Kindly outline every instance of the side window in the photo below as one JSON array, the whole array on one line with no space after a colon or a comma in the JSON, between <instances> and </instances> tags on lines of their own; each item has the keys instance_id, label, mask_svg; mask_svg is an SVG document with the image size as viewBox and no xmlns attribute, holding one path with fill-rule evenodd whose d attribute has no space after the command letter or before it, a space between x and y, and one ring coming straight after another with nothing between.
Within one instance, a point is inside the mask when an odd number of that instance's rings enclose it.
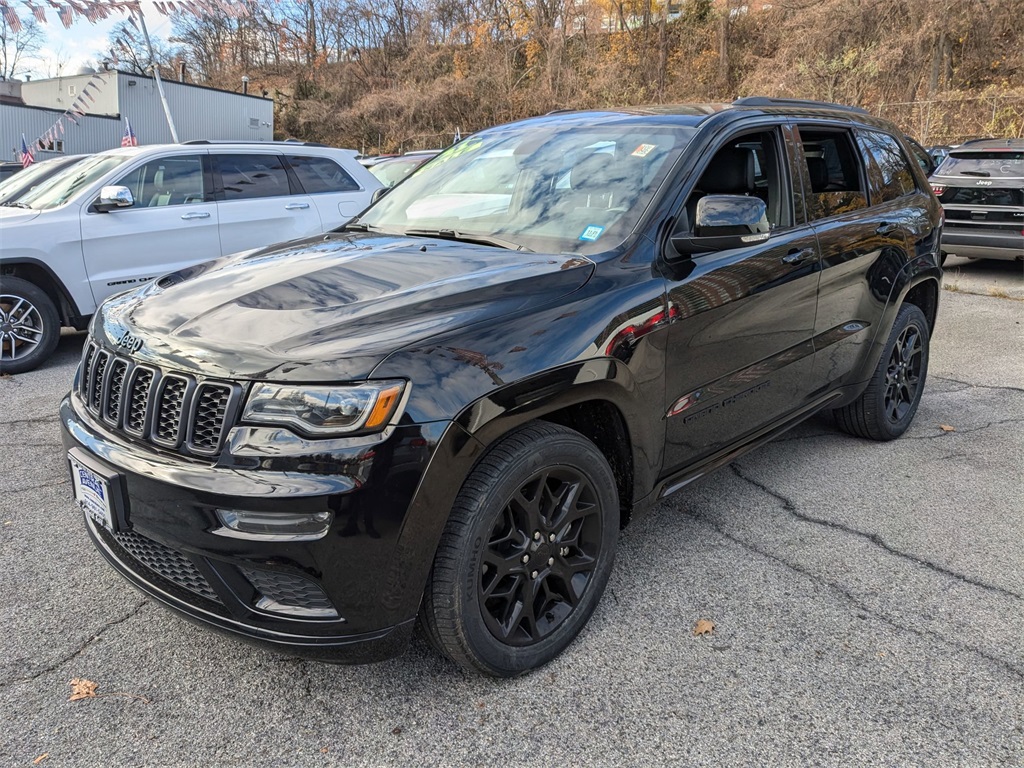
<instances>
[{"instance_id":1,"label":"side window","mask_svg":"<svg viewBox=\"0 0 1024 768\"><path fill-rule=\"evenodd\" d=\"M865 158L869 185L873 203L881 203L893 200L916 191L913 174L906 157L898 144L891 136L873 131L858 132L858 143Z\"/></svg>"},{"instance_id":2,"label":"side window","mask_svg":"<svg viewBox=\"0 0 1024 768\"><path fill-rule=\"evenodd\" d=\"M201 156L174 156L150 161L121 178L116 184L130 188L135 201L135 207L161 207L205 202L208 198L204 185L204 177Z\"/></svg>"},{"instance_id":3,"label":"side window","mask_svg":"<svg viewBox=\"0 0 1024 768\"><path fill-rule=\"evenodd\" d=\"M855 150L850 132L845 130L816 129L812 127L800 127L799 132L811 186L810 194L805 197L808 219L815 220L846 213L867 207L868 201L860 170L860 160Z\"/></svg>"},{"instance_id":4,"label":"side window","mask_svg":"<svg viewBox=\"0 0 1024 768\"><path fill-rule=\"evenodd\" d=\"M679 216L679 229L689 229L693 224L698 201L706 195L741 195L761 198L766 203L768 220L773 230L793 226L793 198L779 135L777 129L742 135L731 139L713 155L688 198L685 207L685 216Z\"/></svg>"},{"instance_id":5,"label":"side window","mask_svg":"<svg viewBox=\"0 0 1024 768\"><path fill-rule=\"evenodd\" d=\"M287 155L287 161L296 175L304 191L309 194L358 191L361 187L341 166L331 159L322 157Z\"/></svg>"},{"instance_id":6,"label":"side window","mask_svg":"<svg viewBox=\"0 0 1024 768\"><path fill-rule=\"evenodd\" d=\"M223 154L216 156L224 189L224 199L228 201L290 195L290 191L287 173L280 155L274 154Z\"/></svg>"}]
</instances>

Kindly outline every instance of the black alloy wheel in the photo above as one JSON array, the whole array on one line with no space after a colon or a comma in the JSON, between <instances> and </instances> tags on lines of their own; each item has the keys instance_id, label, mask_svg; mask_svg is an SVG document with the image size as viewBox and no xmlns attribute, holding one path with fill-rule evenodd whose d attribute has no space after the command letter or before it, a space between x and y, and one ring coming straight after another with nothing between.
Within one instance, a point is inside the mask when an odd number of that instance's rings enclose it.
<instances>
[{"instance_id":1,"label":"black alloy wheel","mask_svg":"<svg viewBox=\"0 0 1024 768\"><path fill-rule=\"evenodd\" d=\"M527 479L508 501L496 518L483 554L478 595L487 627L498 640L514 646L532 645L544 639L562 623L579 603L593 577L600 556L602 520L596 490L584 473L574 467L558 466L540 470Z\"/></svg>"},{"instance_id":2,"label":"black alloy wheel","mask_svg":"<svg viewBox=\"0 0 1024 768\"><path fill-rule=\"evenodd\" d=\"M900 436L908 429L916 413L922 395L927 374L930 334L927 320L919 307L905 303L900 308L876 369L865 390L857 400L833 411L837 426L844 431L857 436L877 440L890 440Z\"/></svg>"},{"instance_id":3,"label":"black alloy wheel","mask_svg":"<svg viewBox=\"0 0 1024 768\"><path fill-rule=\"evenodd\" d=\"M902 330L890 355L885 377L886 387L884 397L885 414L894 426L904 420L912 408L916 407L922 382L921 373L923 351L921 330L915 324L909 324Z\"/></svg>"},{"instance_id":4,"label":"black alloy wheel","mask_svg":"<svg viewBox=\"0 0 1024 768\"><path fill-rule=\"evenodd\" d=\"M502 677L520 675L548 662L564 650L581 631L599 601L612 568L620 518L618 494L612 469L596 446L580 434L563 426L535 421L502 438L484 456L466 480L453 509L435 557L420 616L427 637L436 648L464 668Z\"/></svg>"}]
</instances>

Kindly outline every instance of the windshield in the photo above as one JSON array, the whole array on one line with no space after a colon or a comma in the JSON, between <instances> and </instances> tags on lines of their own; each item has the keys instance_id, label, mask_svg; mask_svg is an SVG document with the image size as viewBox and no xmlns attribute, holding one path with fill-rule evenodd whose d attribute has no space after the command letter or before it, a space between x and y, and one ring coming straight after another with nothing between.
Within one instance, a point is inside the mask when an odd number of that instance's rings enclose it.
<instances>
[{"instance_id":1,"label":"windshield","mask_svg":"<svg viewBox=\"0 0 1024 768\"><path fill-rule=\"evenodd\" d=\"M1024 179L1024 151L1008 151L1004 150L988 151L961 151L953 150L936 171L936 175L950 176L955 175L970 176L981 178Z\"/></svg>"},{"instance_id":2,"label":"windshield","mask_svg":"<svg viewBox=\"0 0 1024 768\"><path fill-rule=\"evenodd\" d=\"M33 209L42 210L56 207L62 205L84 188L89 186L114 169L132 159L130 155L96 155L77 164L41 184L20 198L18 202Z\"/></svg>"},{"instance_id":3,"label":"windshield","mask_svg":"<svg viewBox=\"0 0 1024 768\"><path fill-rule=\"evenodd\" d=\"M528 122L483 131L446 150L389 193L362 216L359 223L371 229L397 234L438 232L464 239L490 240L531 251L596 253L617 246L632 230L695 129L683 126L661 126L635 122L612 124L559 123L554 126Z\"/></svg>"},{"instance_id":4,"label":"windshield","mask_svg":"<svg viewBox=\"0 0 1024 768\"><path fill-rule=\"evenodd\" d=\"M68 158L56 158L54 159L41 161L34 164L27 169L0 183L0 205L17 199L46 179L58 173L76 161Z\"/></svg>"}]
</instances>

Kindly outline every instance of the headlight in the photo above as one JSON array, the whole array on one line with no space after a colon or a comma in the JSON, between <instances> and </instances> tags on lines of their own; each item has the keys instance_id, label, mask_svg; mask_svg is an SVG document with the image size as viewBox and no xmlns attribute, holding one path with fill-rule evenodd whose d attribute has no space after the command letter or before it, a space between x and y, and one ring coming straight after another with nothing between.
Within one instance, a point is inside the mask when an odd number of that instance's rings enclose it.
<instances>
[{"instance_id":1,"label":"headlight","mask_svg":"<svg viewBox=\"0 0 1024 768\"><path fill-rule=\"evenodd\" d=\"M249 396L241 418L247 423L287 426L313 437L325 437L361 432L381 431L393 418L401 402L406 383L399 380L383 380L348 386L299 386L268 384L257 384Z\"/></svg>"}]
</instances>

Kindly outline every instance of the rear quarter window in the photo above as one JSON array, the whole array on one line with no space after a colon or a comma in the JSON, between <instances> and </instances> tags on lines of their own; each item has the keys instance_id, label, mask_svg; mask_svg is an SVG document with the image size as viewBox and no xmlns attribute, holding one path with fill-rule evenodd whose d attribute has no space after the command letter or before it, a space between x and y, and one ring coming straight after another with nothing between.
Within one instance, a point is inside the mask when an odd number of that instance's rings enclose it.
<instances>
[{"instance_id":1,"label":"rear quarter window","mask_svg":"<svg viewBox=\"0 0 1024 768\"><path fill-rule=\"evenodd\" d=\"M917 189L909 161L898 143L892 136L874 131L860 131L857 136L858 144L864 160L871 199L874 204L887 202L915 192Z\"/></svg>"},{"instance_id":2,"label":"rear quarter window","mask_svg":"<svg viewBox=\"0 0 1024 768\"><path fill-rule=\"evenodd\" d=\"M304 191L309 194L358 191L361 187L337 162L325 157L292 155L287 156L287 160L299 181Z\"/></svg>"}]
</instances>

